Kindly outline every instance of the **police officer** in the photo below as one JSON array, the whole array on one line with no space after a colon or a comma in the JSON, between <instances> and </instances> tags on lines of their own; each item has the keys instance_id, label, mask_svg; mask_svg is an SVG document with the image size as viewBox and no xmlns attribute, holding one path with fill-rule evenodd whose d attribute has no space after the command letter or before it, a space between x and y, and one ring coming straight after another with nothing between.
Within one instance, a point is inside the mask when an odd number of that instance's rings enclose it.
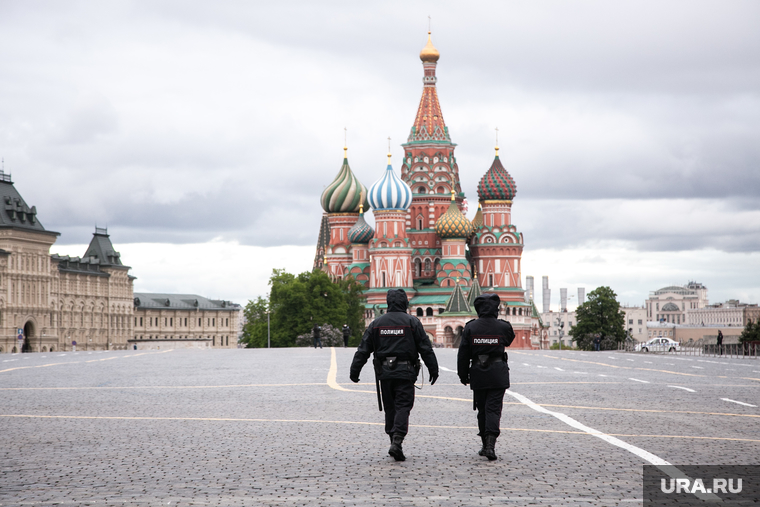
<instances>
[{"instance_id":1,"label":"police officer","mask_svg":"<svg viewBox=\"0 0 760 507\"><path fill-rule=\"evenodd\" d=\"M342 335L343 337L344 347L348 347L348 343L351 333L351 328L346 324L344 324L342 328Z\"/></svg>"},{"instance_id":2,"label":"police officer","mask_svg":"<svg viewBox=\"0 0 760 507\"><path fill-rule=\"evenodd\" d=\"M321 326L315 323L312 330L313 334L313 337L314 347L316 349L318 345L320 349L322 349L321 334Z\"/></svg>"},{"instance_id":3,"label":"police officer","mask_svg":"<svg viewBox=\"0 0 760 507\"><path fill-rule=\"evenodd\" d=\"M474 305L479 318L470 321L465 325L458 353L457 370L461 382L465 385L469 384L473 391L474 401L478 412L477 416L479 432L483 445L478 455L485 456L490 460L496 460L495 443L500 433L500 421L505 390L509 387L509 371L505 348L511 345L515 335L510 323L497 318L500 300L497 294L483 294L475 299Z\"/></svg>"},{"instance_id":4,"label":"police officer","mask_svg":"<svg viewBox=\"0 0 760 507\"><path fill-rule=\"evenodd\" d=\"M419 355L421 355L430 375L430 385L434 384L439 374L438 363L430 341L419 320L415 317L407 314L408 300L404 289L390 289L387 294L388 311L374 320L368 327L356 352L350 370L350 378L354 383L359 382L359 374L369 357L370 353L374 353L375 374L382 388L382 400L385 410L385 432L389 435L391 443L388 453L397 461L405 461L402 446L403 440L408 431L409 414L413 406L415 390L414 385L420 370Z\"/></svg>"}]
</instances>

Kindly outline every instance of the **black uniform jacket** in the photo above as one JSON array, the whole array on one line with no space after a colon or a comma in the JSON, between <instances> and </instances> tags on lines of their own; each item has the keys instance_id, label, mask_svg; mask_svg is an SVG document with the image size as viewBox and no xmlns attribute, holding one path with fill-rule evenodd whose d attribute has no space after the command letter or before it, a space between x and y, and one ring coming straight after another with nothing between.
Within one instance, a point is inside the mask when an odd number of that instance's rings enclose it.
<instances>
[{"instance_id":1,"label":"black uniform jacket","mask_svg":"<svg viewBox=\"0 0 760 507\"><path fill-rule=\"evenodd\" d=\"M350 370L351 378L358 378L361 370L369 358L370 353L374 353L375 372L380 380L401 379L415 381L418 374L415 364L421 354L431 376L437 377L439 372L437 360L430 341L419 320L415 317L407 314L408 301L405 291L401 289L390 289L387 294L388 312L375 319L368 327L356 352Z\"/></svg>"},{"instance_id":2,"label":"black uniform jacket","mask_svg":"<svg viewBox=\"0 0 760 507\"><path fill-rule=\"evenodd\" d=\"M461 381L470 384L471 389L492 389L509 388L509 371L505 349L510 346L515 336L511 323L497 318L500 300L497 294L484 294L476 298L474 305L478 314L478 318L467 323L464 328L458 354L457 371Z\"/></svg>"}]
</instances>

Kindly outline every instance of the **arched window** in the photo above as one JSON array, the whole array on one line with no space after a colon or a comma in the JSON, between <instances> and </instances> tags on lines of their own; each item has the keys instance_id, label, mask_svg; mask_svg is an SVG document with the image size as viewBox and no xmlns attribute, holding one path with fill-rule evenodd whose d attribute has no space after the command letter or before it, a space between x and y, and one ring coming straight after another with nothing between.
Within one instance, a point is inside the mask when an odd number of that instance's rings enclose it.
<instances>
[{"instance_id":1,"label":"arched window","mask_svg":"<svg viewBox=\"0 0 760 507\"><path fill-rule=\"evenodd\" d=\"M420 259L415 259L414 264L415 272L415 276L419 277L420 275L421 277L421 263Z\"/></svg>"},{"instance_id":2,"label":"arched window","mask_svg":"<svg viewBox=\"0 0 760 507\"><path fill-rule=\"evenodd\" d=\"M441 186L439 187L438 187L436 191L438 195L439 194L445 194L445 188Z\"/></svg>"},{"instance_id":3,"label":"arched window","mask_svg":"<svg viewBox=\"0 0 760 507\"><path fill-rule=\"evenodd\" d=\"M386 286L386 273L384 272L382 272L382 287L385 288Z\"/></svg>"},{"instance_id":4,"label":"arched window","mask_svg":"<svg viewBox=\"0 0 760 507\"><path fill-rule=\"evenodd\" d=\"M420 186L418 189L418 193L421 194L426 194L427 189L423 186Z\"/></svg>"},{"instance_id":5,"label":"arched window","mask_svg":"<svg viewBox=\"0 0 760 507\"><path fill-rule=\"evenodd\" d=\"M424 312L423 313L423 309L420 307L419 306L416 310L416 313L417 317L422 317Z\"/></svg>"},{"instance_id":6,"label":"arched window","mask_svg":"<svg viewBox=\"0 0 760 507\"><path fill-rule=\"evenodd\" d=\"M490 274L488 276L489 283L488 285L492 287L493 287L493 276L494 275Z\"/></svg>"},{"instance_id":7,"label":"arched window","mask_svg":"<svg viewBox=\"0 0 760 507\"><path fill-rule=\"evenodd\" d=\"M426 259L425 262L425 271L428 272L431 270L431 264L430 259Z\"/></svg>"},{"instance_id":8,"label":"arched window","mask_svg":"<svg viewBox=\"0 0 760 507\"><path fill-rule=\"evenodd\" d=\"M424 221L422 216L419 216L417 219L417 228L418 230L422 230L424 228L423 225Z\"/></svg>"},{"instance_id":9,"label":"arched window","mask_svg":"<svg viewBox=\"0 0 760 507\"><path fill-rule=\"evenodd\" d=\"M426 316L432 316L434 315L433 310L431 307L428 307L426 310Z\"/></svg>"}]
</instances>

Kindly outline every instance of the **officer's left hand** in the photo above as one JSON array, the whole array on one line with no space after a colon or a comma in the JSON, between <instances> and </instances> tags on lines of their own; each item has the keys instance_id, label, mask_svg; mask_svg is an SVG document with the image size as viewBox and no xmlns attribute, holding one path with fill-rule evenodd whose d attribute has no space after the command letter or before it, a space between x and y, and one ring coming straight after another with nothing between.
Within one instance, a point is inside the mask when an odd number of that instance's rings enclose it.
<instances>
[{"instance_id":1,"label":"officer's left hand","mask_svg":"<svg viewBox=\"0 0 760 507\"><path fill-rule=\"evenodd\" d=\"M350 377L350 380L355 383L358 383L360 381L359 377Z\"/></svg>"},{"instance_id":2,"label":"officer's left hand","mask_svg":"<svg viewBox=\"0 0 760 507\"><path fill-rule=\"evenodd\" d=\"M430 377L430 384L431 386L434 385L438 378L438 375L436 374L431 374Z\"/></svg>"},{"instance_id":3,"label":"officer's left hand","mask_svg":"<svg viewBox=\"0 0 760 507\"><path fill-rule=\"evenodd\" d=\"M468 379L466 378L460 377L460 381L463 385L467 385L468 383Z\"/></svg>"}]
</instances>

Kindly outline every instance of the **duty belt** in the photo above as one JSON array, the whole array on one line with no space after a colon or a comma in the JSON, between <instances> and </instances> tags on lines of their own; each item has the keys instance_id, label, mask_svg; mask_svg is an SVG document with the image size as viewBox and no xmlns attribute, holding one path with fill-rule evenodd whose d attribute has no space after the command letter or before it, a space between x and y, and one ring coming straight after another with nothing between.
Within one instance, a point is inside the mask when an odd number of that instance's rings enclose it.
<instances>
[{"instance_id":1,"label":"duty belt","mask_svg":"<svg viewBox=\"0 0 760 507\"><path fill-rule=\"evenodd\" d=\"M394 365L406 365L413 364L409 361L405 360L397 360L392 357L388 357L390 358L385 358L382 364L385 366L391 367L392 368L396 366Z\"/></svg>"},{"instance_id":2,"label":"duty belt","mask_svg":"<svg viewBox=\"0 0 760 507\"><path fill-rule=\"evenodd\" d=\"M474 362L475 362L483 366L489 365L494 363L503 362L503 357L499 356L478 355L474 358Z\"/></svg>"}]
</instances>

